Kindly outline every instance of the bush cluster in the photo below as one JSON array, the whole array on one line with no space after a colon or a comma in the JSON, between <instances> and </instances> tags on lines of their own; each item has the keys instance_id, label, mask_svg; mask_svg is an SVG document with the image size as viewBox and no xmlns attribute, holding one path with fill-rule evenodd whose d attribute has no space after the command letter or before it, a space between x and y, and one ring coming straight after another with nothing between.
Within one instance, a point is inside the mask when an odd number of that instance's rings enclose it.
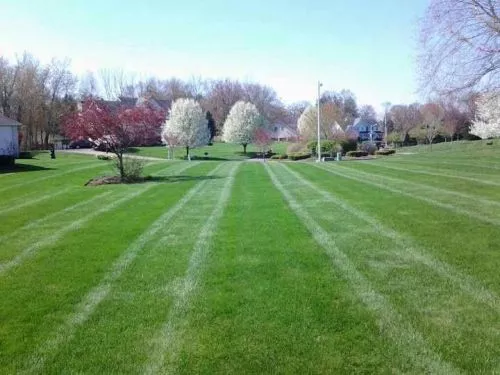
<instances>
[{"instance_id":1,"label":"bush cluster","mask_svg":"<svg viewBox=\"0 0 500 375\"><path fill-rule=\"evenodd\" d=\"M364 151L350 151L346 153L346 156L351 157L365 157L369 155L368 152Z\"/></svg>"},{"instance_id":2,"label":"bush cluster","mask_svg":"<svg viewBox=\"0 0 500 375\"><path fill-rule=\"evenodd\" d=\"M340 140L335 140L333 141L329 140L325 140L321 141L321 154L328 154L334 156L338 152L345 153L351 151L357 150L357 144L356 140L350 139L342 139ZM313 154L317 154L316 151L317 145L317 141L310 141L307 145L308 150Z\"/></svg>"},{"instance_id":3,"label":"bush cluster","mask_svg":"<svg viewBox=\"0 0 500 375\"><path fill-rule=\"evenodd\" d=\"M311 153L301 152L296 152L298 153L294 153L288 154L288 159L293 160L293 161L307 159L311 157Z\"/></svg>"},{"instance_id":4,"label":"bush cluster","mask_svg":"<svg viewBox=\"0 0 500 375\"><path fill-rule=\"evenodd\" d=\"M24 151L19 153L19 159L31 159L35 156L34 155L32 152L28 151Z\"/></svg>"},{"instance_id":5,"label":"bush cluster","mask_svg":"<svg viewBox=\"0 0 500 375\"><path fill-rule=\"evenodd\" d=\"M288 158L288 155L286 154L276 154L271 156L271 159L276 160L283 160Z\"/></svg>"},{"instance_id":6,"label":"bush cluster","mask_svg":"<svg viewBox=\"0 0 500 375\"><path fill-rule=\"evenodd\" d=\"M374 155L378 148L376 144L371 142L365 142L363 143L362 143L359 150L367 152L370 155Z\"/></svg>"},{"instance_id":7,"label":"bush cluster","mask_svg":"<svg viewBox=\"0 0 500 375\"><path fill-rule=\"evenodd\" d=\"M96 155L97 159L101 160L105 160L108 161L113 159L112 156L104 155L97 155L97 157Z\"/></svg>"},{"instance_id":8,"label":"bush cluster","mask_svg":"<svg viewBox=\"0 0 500 375\"><path fill-rule=\"evenodd\" d=\"M395 153L397 151L394 149L380 149L375 152L375 155L391 155Z\"/></svg>"}]
</instances>

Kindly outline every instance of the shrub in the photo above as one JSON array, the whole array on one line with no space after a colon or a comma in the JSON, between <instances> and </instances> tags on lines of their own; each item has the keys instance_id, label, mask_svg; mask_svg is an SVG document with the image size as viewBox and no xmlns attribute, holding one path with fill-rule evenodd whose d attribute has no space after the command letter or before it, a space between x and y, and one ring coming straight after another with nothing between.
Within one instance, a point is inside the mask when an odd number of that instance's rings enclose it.
<instances>
[{"instance_id":1,"label":"shrub","mask_svg":"<svg viewBox=\"0 0 500 375\"><path fill-rule=\"evenodd\" d=\"M337 143L333 141L327 140L323 140L320 142L321 152L323 154L331 154L336 151L336 149ZM311 141L307 143L307 149L313 154L317 154L316 151L317 145L317 141Z\"/></svg>"},{"instance_id":2,"label":"shrub","mask_svg":"<svg viewBox=\"0 0 500 375\"><path fill-rule=\"evenodd\" d=\"M361 144L360 151L364 151L368 153L369 155L373 155L377 149L377 147L375 143L367 142Z\"/></svg>"},{"instance_id":3,"label":"shrub","mask_svg":"<svg viewBox=\"0 0 500 375\"><path fill-rule=\"evenodd\" d=\"M293 143L287 146L287 154L297 153L302 152L306 152L308 147L303 144L299 143Z\"/></svg>"},{"instance_id":4,"label":"shrub","mask_svg":"<svg viewBox=\"0 0 500 375\"><path fill-rule=\"evenodd\" d=\"M272 154L271 159L276 160L281 160L289 158L287 154L275 154L277 155L273 155Z\"/></svg>"},{"instance_id":5,"label":"shrub","mask_svg":"<svg viewBox=\"0 0 500 375\"><path fill-rule=\"evenodd\" d=\"M31 159L35 156L34 155L32 152L28 151L24 151L19 153L19 159Z\"/></svg>"},{"instance_id":6,"label":"shrub","mask_svg":"<svg viewBox=\"0 0 500 375\"><path fill-rule=\"evenodd\" d=\"M395 153L397 151L394 149L380 149L375 152L375 155L391 155Z\"/></svg>"},{"instance_id":7,"label":"shrub","mask_svg":"<svg viewBox=\"0 0 500 375\"><path fill-rule=\"evenodd\" d=\"M364 151L350 151L346 153L346 156L351 157L364 157L368 156L368 152Z\"/></svg>"},{"instance_id":8,"label":"shrub","mask_svg":"<svg viewBox=\"0 0 500 375\"><path fill-rule=\"evenodd\" d=\"M356 151L357 149L357 141L358 140L349 138L340 142L340 144L342 148L342 152L346 153L350 151Z\"/></svg>"},{"instance_id":9,"label":"shrub","mask_svg":"<svg viewBox=\"0 0 500 375\"><path fill-rule=\"evenodd\" d=\"M106 155L97 155L97 157L96 155L97 159L101 160L105 160L108 161L114 159L110 156Z\"/></svg>"},{"instance_id":10,"label":"shrub","mask_svg":"<svg viewBox=\"0 0 500 375\"><path fill-rule=\"evenodd\" d=\"M307 159L311 157L311 153L301 152L296 152L298 153L294 153L288 154L288 159L296 161L296 160L300 160Z\"/></svg>"},{"instance_id":11,"label":"shrub","mask_svg":"<svg viewBox=\"0 0 500 375\"><path fill-rule=\"evenodd\" d=\"M145 164L145 160L137 158L128 157L124 157L123 160L124 174L125 178L124 178L126 182L133 182L141 180L141 175ZM118 160L116 166L119 170L119 165Z\"/></svg>"}]
</instances>

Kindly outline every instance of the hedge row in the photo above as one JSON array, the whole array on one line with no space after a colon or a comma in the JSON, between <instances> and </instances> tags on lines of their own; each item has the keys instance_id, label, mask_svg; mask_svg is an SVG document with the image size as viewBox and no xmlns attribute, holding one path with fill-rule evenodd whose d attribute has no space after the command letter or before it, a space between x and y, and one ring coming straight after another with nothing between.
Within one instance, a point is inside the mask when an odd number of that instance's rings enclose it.
<instances>
[{"instance_id":1,"label":"hedge row","mask_svg":"<svg viewBox=\"0 0 500 375\"><path fill-rule=\"evenodd\" d=\"M368 152L364 151L350 151L346 153L346 156L351 157L363 157L368 156Z\"/></svg>"},{"instance_id":2,"label":"hedge row","mask_svg":"<svg viewBox=\"0 0 500 375\"><path fill-rule=\"evenodd\" d=\"M272 154L271 159L276 160L283 160L288 158L288 155L286 154L275 154L277 155L273 155Z\"/></svg>"},{"instance_id":3,"label":"hedge row","mask_svg":"<svg viewBox=\"0 0 500 375\"><path fill-rule=\"evenodd\" d=\"M388 155L395 154L396 150L394 149L380 149L375 152L376 155Z\"/></svg>"},{"instance_id":4,"label":"hedge row","mask_svg":"<svg viewBox=\"0 0 500 375\"><path fill-rule=\"evenodd\" d=\"M299 152L295 153L292 153L288 154L288 159L293 160L298 160L307 159L311 157L311 153Z\"/></svg>"}]
</instances>

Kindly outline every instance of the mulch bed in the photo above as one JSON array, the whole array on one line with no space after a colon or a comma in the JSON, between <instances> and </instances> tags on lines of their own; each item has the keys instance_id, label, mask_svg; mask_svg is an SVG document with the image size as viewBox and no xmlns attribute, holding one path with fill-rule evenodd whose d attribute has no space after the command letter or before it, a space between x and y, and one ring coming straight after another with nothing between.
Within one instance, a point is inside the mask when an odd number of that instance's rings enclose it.
<instances>
[{"instance_id":1,"label":"mulch bed","mask_svg":"<svg viewBox=\"0 0 500 375\"><path fill-rule=\"evenodd\" d=\"M90 179L84 186L96 186L112 184L123 184L142 183L151 180L150 176L134 178L135 179L123 179L119 176L103 176Z\"/></svg>"}]
</instances>

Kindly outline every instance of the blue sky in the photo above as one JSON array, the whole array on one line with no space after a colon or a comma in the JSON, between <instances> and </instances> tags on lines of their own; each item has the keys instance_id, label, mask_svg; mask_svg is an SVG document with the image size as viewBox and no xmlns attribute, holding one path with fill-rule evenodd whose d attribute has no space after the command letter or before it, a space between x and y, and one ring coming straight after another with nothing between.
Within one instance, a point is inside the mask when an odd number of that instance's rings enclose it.
<instances>
[{"instance_id":1,"label":"blue sky","mask_svg":"<svg viewBox=\"0 0 500 375\"><path fill-rule=\"evenodd\" d=\"M112 68L118 67L146 75L153 74L163 78L174 76L186 79L195 76L217 78L228 77L268 84L274 87L285 102L300 100L314 100L317 80L322 80L325 89L337 90L348 88L356 94L360 103L378 106L381 102L389 100L394 103L410 102L418 99L415 61L418 17L422 16L428 0L320 0L301 1L267 0L235 1L102 0L0 0L3 26L0 35L0 54L12 58L26 50L47 63L52 56L71 58L73 70L78 73L103 67Z\"/></svg>"}]
</instances>

